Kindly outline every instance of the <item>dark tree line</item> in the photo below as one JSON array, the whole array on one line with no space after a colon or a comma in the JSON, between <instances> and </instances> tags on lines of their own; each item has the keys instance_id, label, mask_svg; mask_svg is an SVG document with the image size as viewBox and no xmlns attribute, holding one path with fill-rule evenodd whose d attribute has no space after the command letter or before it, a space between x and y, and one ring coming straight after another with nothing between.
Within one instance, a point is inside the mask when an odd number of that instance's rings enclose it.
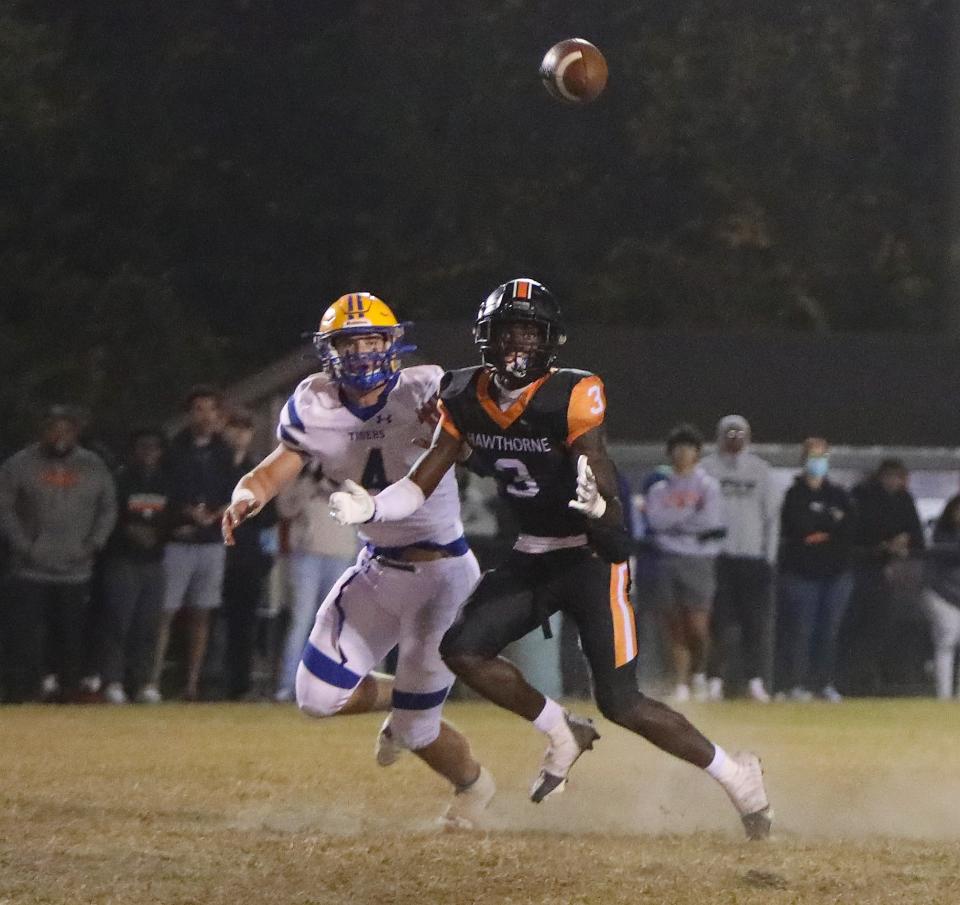
<instances>
[{"instance_id":1,"label":"dark tree line","mask_svg":"<svg viewBox=\"0 0 960 905\"><path fill-rule=\"evenodd\" d=\"M494 283L522 271L554 285L574 319L630 320L653 328L689 325L725 329L930 330L939 325L944 254L947 67L945 0L759 3L742 0L444 3L410 0L321 3L304 0L98 0L0 0L0 123L2 150L0 281L0 420L8 443L22 437L38 404L56 397L88 404L109 434L169 409L184 386L196 380L241 376L286 350L332 298L351 287L377 290L414 318L464 320ZM612 69L608 93L593 107L572 110L549 100L535 77L539 58L552 41L577 33L601 45Z\"/></svg>"}]
</instances>

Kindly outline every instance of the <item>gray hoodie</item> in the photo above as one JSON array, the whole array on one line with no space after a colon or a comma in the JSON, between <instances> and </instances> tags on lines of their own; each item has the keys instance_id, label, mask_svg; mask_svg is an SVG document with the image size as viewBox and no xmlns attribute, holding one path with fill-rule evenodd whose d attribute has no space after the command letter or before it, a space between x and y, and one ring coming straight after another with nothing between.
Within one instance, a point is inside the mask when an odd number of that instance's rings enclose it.
<instances>
[{"instance_id":1,"label":"gray hoodie","mask_svg":"<svg viewBox=\"0 0 960 905\"><path fill-rule=\"evenodd\" d=\"M77 446L64 457L50 456L37 443L13 455L0 466L0 530L11 547L11 574L29 580L60 583L82 583L90 578L95 554L105 545L116 520L115 484L107 467L95 453Z\"/></svg>"},{"instance_id":2,"label":"gray hoodie","mask_svg":"<svg viewBox=\"0 0 960 905\"><path fill-rule=\"evenodd\" d=\"M699 464L691 473L683 476L673 474L651 487L646 500L647 519L654 532L654 545L660 552L678 555L715 557L720 549L719 541L710 535L718 532L723 528L722 503L717 483Z\"/></svg>"},{"instance_id":3,"label":"gray hoodie","mask_svg":"<svg viewBox=\"0 0 960 905\"><path fill-rule=\"evenodd\" d=\"M703 458L701 466L718 481L722 492L727 533L722 545L722 553L728 556L761 559L774 563L777 556L779 524L779 495L773 483L769 464L746 447L736 456L718 451ZM738 416L726 416L718 425L718 445L728 427L744 427L749 434L749 424Z\"/></svg>"}]
</instances>

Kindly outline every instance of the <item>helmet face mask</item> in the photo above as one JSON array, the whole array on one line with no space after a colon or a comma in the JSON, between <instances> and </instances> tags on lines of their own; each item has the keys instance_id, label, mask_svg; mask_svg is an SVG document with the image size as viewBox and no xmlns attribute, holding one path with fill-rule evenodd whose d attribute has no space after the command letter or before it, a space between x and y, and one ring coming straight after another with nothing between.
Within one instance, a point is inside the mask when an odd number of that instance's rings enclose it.
<instances>
[{"instance_id":1,"label":"helmet face mask","mask_svg":"<svg viewBox=\"0 0 960 905\"><path fill-rule=\"evenodd\" d=\"M507 386L519 387L538 379L547 373L557 357L558 348L566 339L559 308L554 298L543 285L528 279L516 279L500 286L490 294L479 311L474 330L475 343L480 347L483 364L496 370L498 378Z\"/></svg>"},{"instance_id":2,"label":"helmet face mask","mask_svg":"<svg viewBox=\"0 0 960 905\"><path fill-rule=\"evenodd\" d=\"M385 386L395 379L400 369L400 356L415 350L416 346L403 342L405 324L398 323L390 308L379 299L368 293L357 293L340 297L324 314L319 331L313 334L313 345L324 371L340 385L364 394Z\"/></svg>"}]
</instances>

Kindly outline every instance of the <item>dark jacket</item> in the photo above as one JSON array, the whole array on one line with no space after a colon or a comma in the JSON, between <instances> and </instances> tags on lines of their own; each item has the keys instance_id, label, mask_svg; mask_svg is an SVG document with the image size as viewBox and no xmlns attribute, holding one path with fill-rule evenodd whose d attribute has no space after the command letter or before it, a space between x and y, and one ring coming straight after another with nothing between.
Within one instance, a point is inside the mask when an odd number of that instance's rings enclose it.
<instances>
[{"instance_id":1,"label":"dark jacket","mask_svg":"<svg viewBox=\"0 0 960 905\"><path fill-rule=\"evenodd\" d=\"M229 504L234 484L233 454L228 444L217 434L206 444L198 447L188 429L175 436L169 448L165 463L170 483L169 508L172 540L184 543L221 543L221 533L219 519L207 526L195 525L187 511L189 507L203 504L211 511L221 510Z\"/></svg>"},{"instance_id":2,"label":"dark jacket","mask_svg":"<svg viewBox=\"0 0 960 905\"><path fill-rule=\"evenodd\" d=\"M117 474L117 497L118 517L117 524L108 547L109 555L145 562L160 560L163 555L163 545L167 538L168 523L169 482L165 469L159 468L151 473L146 473L134 466L123 466Z\"/></svg>"},{"instance_id":3,"label":"dark jacket","mask_svg":"<svg viewBox=\"0 0 960 905\"><path fill-rule=\"evenodd\" d=\"M876 478L872 478L853 488L852 495L856 507L857 517L853 541L859 557L884 563L891 556L880 546L903 532L910 535L909 549L912 556L921 554L925 546L923 531L913 496L906 490L891 494L887 492Z\"/></svg>"},{"instance_id":4,"label":"dark jacket","mask_svg":"<svg viewBox=\"0 0 960 905\"><path fill-rule=\"evenodd\" d=\"M781 542L779 562L781 571L810 579L834 577L850 567L852 539L854 530L854 508L849 494L841 487L825 479L819 488L812 490L802 476L798 476L786 493L781 509Z\"/></svg>"}]
</instances>

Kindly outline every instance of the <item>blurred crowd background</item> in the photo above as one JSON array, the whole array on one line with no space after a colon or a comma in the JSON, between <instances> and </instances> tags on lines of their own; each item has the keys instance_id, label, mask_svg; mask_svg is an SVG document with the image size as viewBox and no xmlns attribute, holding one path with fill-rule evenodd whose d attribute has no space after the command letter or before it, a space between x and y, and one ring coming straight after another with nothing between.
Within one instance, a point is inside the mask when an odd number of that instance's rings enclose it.
<instances>
[{"instance_id":1,"label":"blurred crowd background","mask_svg":"<svg viewBox=\"0 0 960 905\"><path fill-rule=\"evenodd\" d=\"M0 531L4 544L4 579L0 591L0 692L5 702L156 703L171 697L187 700L292 701L296 665L319 603L359 550L355 533L328 518L329 481L312 465L226 548L218 524L236 480L255 463L257 423L253 413L226 404L217 388L196 385L186 396L178 428L146 427L133 431L124 450L107 449L86 435L84 413L65 405L52 406L41 418L36 439L0 464ZM639 684L647 691L683 703L743 696L762 704L774 699L839 703L848 695L957 695L956 654L960 639L960 494L916 500L904 460L885 455L867 472L833 466L828 438L808 437L792 447L793 466L774 466L751 450L751 426L743 415L722 415L708 445L696 426L680 422L657 449L655 463L626 455L620 483L634 545L632 596L640 628ZM492 484L463 472L459 475L465 532L485 569L509 551L516 532ZM554 693L587 697L590 680L573 625L557 624L558 642L548 643L534 633L511 650ZM960 491L956 470L944 474Z\"/></svg>"}]
</instances>

